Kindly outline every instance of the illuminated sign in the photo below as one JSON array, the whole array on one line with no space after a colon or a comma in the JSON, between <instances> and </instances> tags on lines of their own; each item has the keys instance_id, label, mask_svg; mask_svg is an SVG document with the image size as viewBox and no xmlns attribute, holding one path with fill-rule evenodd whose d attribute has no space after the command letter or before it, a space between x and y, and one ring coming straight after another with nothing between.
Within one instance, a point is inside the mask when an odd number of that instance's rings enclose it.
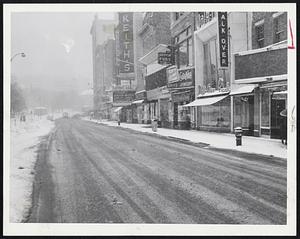
<instances>
[{"instance_id":1,"label":"illuminated sign","mask_svg":"<svg viewBox=\"0 0 300 239\"><path fill-rule=\"evenodd\" d=\"M228 55L229 57L228 50L228 21L227 12L218 12L218 34L219 54L219 67L222 68L227 68L228 66Z\"/></svg>"},{"instance_id":2,"label":"illuminated sign","mask_svg":"<svg viewBox=\"0 0 300 239\"><path fill-rule=\"evenodd\" d=\"M133 39L133 13L131 12L120 12L119 15L119 44L120 56L119 69L120 73L130 73L134 72L134 60Z\"/></svg>"}]
</instances>

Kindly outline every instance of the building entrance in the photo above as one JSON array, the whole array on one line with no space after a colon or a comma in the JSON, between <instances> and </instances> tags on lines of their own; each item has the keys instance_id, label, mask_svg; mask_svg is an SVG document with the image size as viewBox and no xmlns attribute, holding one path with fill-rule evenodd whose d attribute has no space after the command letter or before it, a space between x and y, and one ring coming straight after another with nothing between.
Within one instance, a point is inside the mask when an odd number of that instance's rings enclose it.
<instances>
[{"instance_id":1,"label":"building entrance","mask_svg":"<svg viewBox=\"0 0 300 239\"><path fill-rule=\"evenodd\" d=\"M286 103L284 99L272 99L271 104L271 138L273 138L277 139L281 138L281 130L282 120L283 120L281 115L280 117L280 112L284 110L286 107L285 108Z\"/></svg>"}]
</instances>

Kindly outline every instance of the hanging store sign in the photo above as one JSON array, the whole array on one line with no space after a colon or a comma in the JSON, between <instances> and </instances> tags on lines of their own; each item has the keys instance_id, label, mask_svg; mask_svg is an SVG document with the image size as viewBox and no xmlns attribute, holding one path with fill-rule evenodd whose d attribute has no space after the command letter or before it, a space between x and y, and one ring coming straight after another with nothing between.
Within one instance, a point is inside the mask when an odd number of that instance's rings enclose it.
<instances>
[{"instance_id":1,"label":"hanging store sign","mask_svg":"<svg viewBox=\"0 0 300 239\"><path fill-rule=\"evenodd\" d=\"M229 58L228 48L229 44L228 43L228 19L227 12L218 12L218 34L219 54L219 67L222 68L228 68L228 60L229 62L228 56Z\"/></svg>"},{"instance_id":2,"label":"hanging store sign","mask_svg":"<svg viewBox=\"0 0 300 239\"><path fill-rule=\"evenodd\" d=\"M168 68L167 69L167 77L168 83L170 83L175 82L179 80L178 71L177 67L176 66L172 66Z\"/></svg>"},{"instance_id":3,"label":"hanging store sign","mask_svg":"<svg viewBox=\"0 0 300 239\"><path fill-rule=\"evenodd\" d=\"M120 54L119 69L120 73L130 73L134 72L134 66L133 61L134 63L133 36L133 13L131 12L120 12L119 15L119 46Z\"/></svg>"},{"instance_id":4,"label":"hanging store sign","mask_svg":"<svg viewBox=\"0 0 300 239\"><path fill-rule=\"evenodd\" d=\"M171 64L172 64L172 56L171 52L158 52L158 64L166 65Z\"/></svg>"}]
</instances>

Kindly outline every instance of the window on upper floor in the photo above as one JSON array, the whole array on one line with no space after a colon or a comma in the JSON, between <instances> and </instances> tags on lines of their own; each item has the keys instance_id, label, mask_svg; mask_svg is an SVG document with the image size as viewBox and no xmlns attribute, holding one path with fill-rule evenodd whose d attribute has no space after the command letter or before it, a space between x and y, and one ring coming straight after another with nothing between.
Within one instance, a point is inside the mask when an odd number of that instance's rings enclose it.
<instances>
[{"instance_id":1,"label":"window on upper floor","mask_svg":"<svg viewBox=\"0 0 300 239\"><path fill-rule=\"evenodd\" d=\"M264 46L264 25L262 22L262 24L255 26L256 38L257 43L259 48L265 47Z\"/></svg>"},{"instance_id":2,"label":"window on upper floor","mask_svg":"<svg viewBox=\"0 0 300 239\"><path fill-rule=\"evenodd\" d=\"M274 25L274 43L280 42L281 41L286 40L287 36L286 31L287 30L286 26L285 15L282 14L274 18L273 27Z\"/></svg>"},{"instance_id":3,"label":"window on upper floor","mask_svg":"<svg viewBox=\"0 0 300 239\"><path fill-rule=\"evenodd\" d=\"M183 31L174 38L175 44L177 47L175 54L175 58L177 66L179 69L188 66L193 66L194 62L193 55L192 33L192 29L190 25Z\"/></svg>"}]
</instances>

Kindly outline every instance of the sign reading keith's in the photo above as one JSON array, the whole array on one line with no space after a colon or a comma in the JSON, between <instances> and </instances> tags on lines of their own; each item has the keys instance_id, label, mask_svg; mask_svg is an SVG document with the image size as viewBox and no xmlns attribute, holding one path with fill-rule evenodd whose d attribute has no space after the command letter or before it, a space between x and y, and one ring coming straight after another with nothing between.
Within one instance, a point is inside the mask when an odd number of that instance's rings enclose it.
<instances>
[{"instance_id":1,"label":"sign reading keith's","mask_svg":"<svg viewBox=\"0 0 300 239\"><path fill-rule=\"evenodd\" d=\"M120 12L119 15L119 32L120 54L120 73L130 73L134 72L134 66L133 61L134 63L133 44L133 13L131 12Z\"/></svg>"},{"instance_id":2,"label":"sign reading keith's","mask_svg":"<svg viewBox=\"0 0 300 239\"><path fill-rule=\"evenodd\" d=\"M228 21L227 12L218 12L218 33L219 53L219 67L222 68L227 68L228 66Z\"/></svg>"}]
</instances>

